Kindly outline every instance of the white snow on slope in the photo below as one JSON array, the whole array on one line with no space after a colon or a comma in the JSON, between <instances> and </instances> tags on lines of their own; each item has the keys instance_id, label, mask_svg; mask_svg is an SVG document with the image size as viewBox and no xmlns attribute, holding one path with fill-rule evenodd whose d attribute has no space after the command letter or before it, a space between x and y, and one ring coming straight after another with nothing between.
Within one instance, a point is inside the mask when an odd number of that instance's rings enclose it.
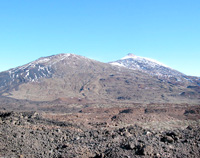
<instances>
[{"instance_id":1,"label":"white snow on slope","mask_svg":"<svg viewBox=\"0 0 200 158\"><path fill-rule=\"evenodd\" d=\"M169 67L169 66L166 65L153 59L148 58L144 57L137 56L133 54L128 54L128 55L122 58L121 59L121 60L128 59L133 59L138 61L142 61L146 60L152 62L153 62L152 65L153 67L155 63L156 64L166 67L170 68Z\"/></svg>"},{"instance_id":2,"label":"white snow on slope","mask_svg":"<svg viewBox=\"0 0 200 158\"><path fill-rule=\"evenodd\" d=\"M56 70L57 66L56 65L57 63L62 62L62 63L61 64L72 66L77 62L75 61L84 60L85 63L89 65L93 60L82 56L68 53L69 54L59 54L40 58L27 64L14 68L11 69L7 71L9 75L13 80L18 78L20 76L27 80L29 80L33 81L33 77L35 82L36 81L40 78L44 77L48 77L52 75L52 69ZM55 66L53 69L52 66ZM61 61L65 61L63 62Z\"/></svg>"},{"instance_id":3,"label":"white snow on slope","mask_svg":"<svg viewBox=\"0 0 200 158\"><path fill-rule=\"evenodd\" d=\"M121 63L122 64L115 62L114 62L110 64L112 64L112 65L126 67Z\"/></svg>"},{"instance_id":4,"label":"white snow on slope","mask_svg":"<svg viewBox=\"0 0 200 158\"><path fill-rule=\"evenodd\" d=\"M177 76L176 77L178 81L178 76L182 76L183 75L182 73L175 70L153 59L148 58L144 57L137 56L133 54L128 54L128 55L124 57L119 60L112 62L109 63L113 65L114 66L118 66L123 67L121 66L128 68L128 69L137 70L141 71L154 76L154 75L159 76L160 76L168 78Z\"/></svg>"}]
</instances>

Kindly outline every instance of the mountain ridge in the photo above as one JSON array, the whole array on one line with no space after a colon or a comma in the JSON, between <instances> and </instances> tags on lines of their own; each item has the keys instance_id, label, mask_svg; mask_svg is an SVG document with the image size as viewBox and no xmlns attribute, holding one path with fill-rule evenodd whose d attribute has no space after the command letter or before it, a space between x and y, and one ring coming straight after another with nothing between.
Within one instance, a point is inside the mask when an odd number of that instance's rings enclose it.
<instances>
[{"instance_id":1,"label":"mountain ridge","mask_svg":"<svg viewBox=\"0 0 200 158\"><path fill-rule=\"evenodd\" d=\"M157 77L159 79L164 81L165 82L169 82L173 84L187 84L192 83L198 86L199 86L200 78L196 77L196 79L190 79L194 77L190 76L188 76L181 72L180 72L153 59L137 56L133 54L129 53L128 55L124 57L119 60L111 62L109 62L110 64L118 66L125 67L129 69L136 70L149 74L149 75Z\"/></svg>"},{"instance_id":2,"label":"mountain ridge","mask_svg":"<svg viewBox=\"0 0 200 158\"><path fill-rule=\"evenodd\" d=\"M161 67L164 67L174 71L176 71L177 76L181 75L185 75L184 74L176 70L169 67L164 64L153 59L148 58L144 57L137 56L133 54L129 53L130 54L126 54L128 55L124 57L119 60L113 62L109 62L109 63L114 65L123 66L130 69L139 70L145 72L149 72L148 71L148 70L153 71L153 73L155 68L155 70L158 72L160 72L161 73L160 74L164 74L169 75L169 71L168 73L166 72L162 72L158 69ZM147 67L144 66L149 66L149 68ZM152 68L153 68L154 68L153 70ZM147 71L144 71L146 70L147 70ZM158 74L156 74L158 75L160 75Z\"/></svg>"},{"instance_id":3,"label":"mountain ridge","mask_svg":"<svg viewBox=\"0 0 200 158\"><path fill-rule=\"evenodd\" d=\"M194 83L186 82L183 84L178 84L175 82L166 82L166 80L158 78L158 77L136 69L135 70L124 67L120 67L109 63L104 63L91 59L77 55L71 54L60 54L52 56L43 57L24 65L0 73L0 94L3 96L19 99L25 99L35 101L48 101L59 100L70 101L73 96L77 102L81 99L85 101L92 102L142 102L162 102L190 102L199 103L199 89ZM199 80L195 78L191 78L192 82L194 79Z\"/></svg>"}]
</instances>

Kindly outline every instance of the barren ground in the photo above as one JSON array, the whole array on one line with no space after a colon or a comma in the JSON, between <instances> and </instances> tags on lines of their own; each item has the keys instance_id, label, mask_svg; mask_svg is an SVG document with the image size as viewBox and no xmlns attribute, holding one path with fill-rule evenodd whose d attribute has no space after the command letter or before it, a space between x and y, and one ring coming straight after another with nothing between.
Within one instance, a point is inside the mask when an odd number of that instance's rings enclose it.
<instances>
[{"instance_id":1,"label":"barren ground","mask_svg":"<svg viewBox=\"0 0 200 158\"><path fill-rule=\"evenodd\" d=\"M2 110L0 113L0 157L81 157L85 158L90 157L92 158L121 157L200 157L200 109L199 105L175 105L171 104L161 105L148 104L150 105L138 106L130 106L125 105L120 108L116 106L101 107L101 105L97 106L81 106L73 111L68 112L64 111L63 112L53 111L55 112L43 111L34 112L28 111L14 111Z\"/></svg>"}]
</instances>

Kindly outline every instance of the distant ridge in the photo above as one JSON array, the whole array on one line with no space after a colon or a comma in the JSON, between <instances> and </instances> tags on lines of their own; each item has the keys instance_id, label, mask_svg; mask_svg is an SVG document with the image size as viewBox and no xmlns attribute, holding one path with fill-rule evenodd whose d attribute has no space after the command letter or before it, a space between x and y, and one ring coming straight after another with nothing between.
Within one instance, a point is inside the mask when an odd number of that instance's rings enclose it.
<instances>
[{"instance_id":1,"label":"distant ridge","mask_svg":"<svg viewBox=\"0 0 200 158\"><path fill-rule=\"evenodd\" d=\"M24 65L0 73L0 96L17 99L35 101L49 101L60 102L78 104L95 103L115 103L113 102L137 103L199 103L200 95L199 85L200 83L200 79L196 77L190 77L183 74L164 65L147 58L139 57L130 53L125 57L115 62L108 63L104 63L78 55L72 54L60 54L52 56L43 57ZM76 99L70 99L72 98L78 98Z\"/></svg>"}]
</instances>

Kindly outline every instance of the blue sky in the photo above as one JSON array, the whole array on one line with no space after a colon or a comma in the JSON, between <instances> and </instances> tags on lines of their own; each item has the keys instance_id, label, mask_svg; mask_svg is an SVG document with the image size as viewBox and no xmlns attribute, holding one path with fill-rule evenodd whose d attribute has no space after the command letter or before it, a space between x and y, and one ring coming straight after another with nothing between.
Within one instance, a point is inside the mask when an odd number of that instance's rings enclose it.
<instances>
[{"instance_id":1,"label":"blue sky","mask_svg":"<svg viewBox=\"0 0 200 158\"><path fill-rule=\"evenodd\" d=\"M136 55L155 59L163 63L188 75L200 76L200 0L55 0L0 0L0 71L25 64L40 57L45 56L62 53L72 53L81 55L104 62L114 61L121 58L127 54L132 53Z\"/></svg>"}]
</instances>

